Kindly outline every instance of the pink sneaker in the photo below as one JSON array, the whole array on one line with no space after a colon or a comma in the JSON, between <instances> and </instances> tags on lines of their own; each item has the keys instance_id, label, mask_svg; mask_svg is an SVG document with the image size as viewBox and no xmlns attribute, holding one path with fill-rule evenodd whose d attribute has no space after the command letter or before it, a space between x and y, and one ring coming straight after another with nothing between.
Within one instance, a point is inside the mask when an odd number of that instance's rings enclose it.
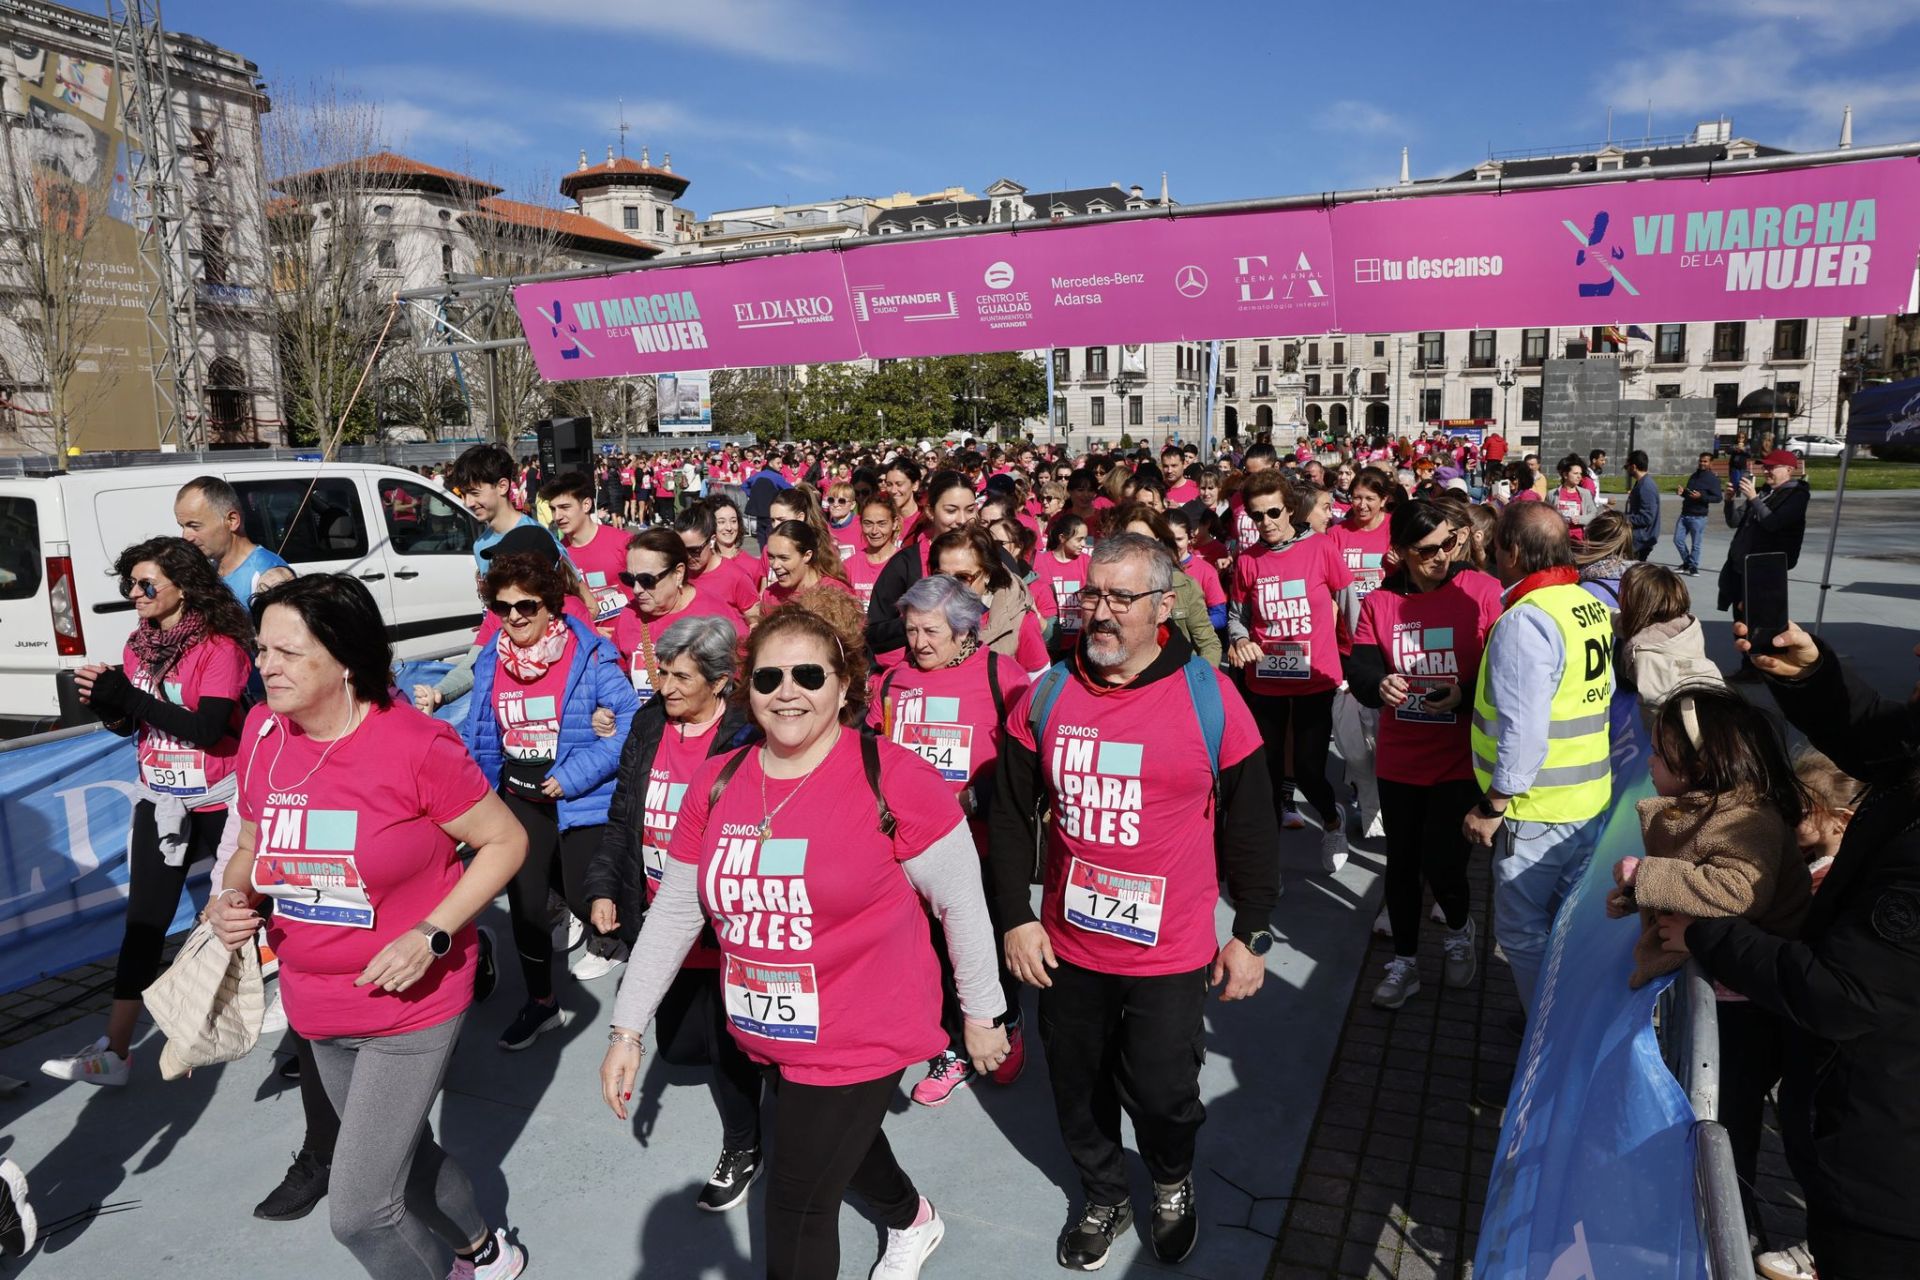
<instances>
[{"instance_id":1,"label":"pink sneaker","mask_svg":"<svg viewBox=\"0 0 1920 1280\"><path fill-rule=\"evenodd\" d=\"M945 1104L955 1092L969 1084L976 1074L971 1066L957 1054L949 1050L930 1061L928 1075L911 1090L911 1101L924 1106L937 1107Z\"/></svg>"},{"instance_id":2,"label":"pink sneaker","mask_svg":"<svg viewBox=\"0 0 1920 1280\"><path fill-rule=\"evenodd\" d=\"M1009 1043L1009 1054L989 1075L995 1085L1011 1085L1018 1079L1024 1068L1026 1057L1021 1023L1015 1022L1006 1026Z\"/></svg>"}]
</instances>

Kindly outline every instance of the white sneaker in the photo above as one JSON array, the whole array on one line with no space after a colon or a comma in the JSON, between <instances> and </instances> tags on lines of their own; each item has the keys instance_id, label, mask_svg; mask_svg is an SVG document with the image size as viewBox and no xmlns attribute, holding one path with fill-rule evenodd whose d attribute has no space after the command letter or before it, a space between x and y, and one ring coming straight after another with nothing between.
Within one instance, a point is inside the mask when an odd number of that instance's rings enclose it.
<instances>
[{"instance_id":1,"label":"white sneaker","mask_svg":"<svg viewBox=\"0 0 1920 1280\"><path fill-rule=\"evenodd\" d=\"M1321 860L1323 873L1336 873L1345 866L1348 859L1350 848L1345 829L1345 810L1337 806L1334 821L1325 826L1321 841Z\"/></svg>"},{"instance_id":2,"label":"white sneaker","mask_svg":"<svg viewBox=\"0 0 1920 1280\"><path fill-rule=\"evenodd\" d=\"M563 916L555 916L552 932L552 939L555 950L564 953L570 952L579 947L584 940L585 932L584 923L567 911Z\"/></svg>"},{"instance_id":3,"label":"white sneaker","mask_svg":"<svg viewBox=\"0 0 1920 1280\"><path fill-rule=\"evenodd\" d=\"M601 955L584 948L570 966L570 973L576 980L589 981L603 977L614 972L627 961L624 954Z\"/></svg>"},{"instance_id":4,"label":"white sneaker","mask_svg":"<svg viewBox=\"0 0 1920 1280\"><path fill-rule=\"evenodd\" d=\"M1419 993L1420 989L1417 958L1396 956L1386 963L1387 977L1377 986L1372 998L1372 1004L1376 1007L1387 1009L1397 1009L1404 1005L1409 998Z\"/></svg>"},{"instance_id":5,"label":"white sneaker","mask_svg":"<svg viewBox=\"0 0 1920 1280\"><path fill-rule=\"evenodd\" d=\"M284 1033L288 1028L289 1024L280 993L276 990L272 995L264 1011L260 1034L262 1039Z\"/></svg>"},{"instance_id":6,"label":"white sneaker","mask_svg":"<svg viewBox=\"0 0 1920 1280\"><path fill-rule=\"evenodd\" d=\"M1807 1244L1799 1243L1782 1250L1761 1254L1755 1261L1757 1273L1766 1280L1815 1280L1816 1272L1814 1259Z\"/></svg>"},{"instance_id":7,"label":"white sneaker","mask_svg":"<svg viewBox=\"0 0 1920 1280\"><path fill-rule=\"evenodd\" d=\"M944 1238L944 1221L923 1196L922 1202L929 1210L928 1220L921 1225L904 1229L888 1229L886 1248L870 1272L868 1280L916 1280L921 1275L922 1265Z\"/></svg>"},{"instance_id":8,"label":"white sneaker","mask_svg":"<svg viewBox=\"0 0 1920 1280\"><path fill-rule=\"evenodd\" d=\"M102 1036L92 1045L71 1056L48 1059L40 1065L42 1073L54 1079L83 1082L99 1086L123 1087L128 1083L131 1067L131 1053L124 1058L111 1051L107 1037Z\"/></svg>"}]
</instances>

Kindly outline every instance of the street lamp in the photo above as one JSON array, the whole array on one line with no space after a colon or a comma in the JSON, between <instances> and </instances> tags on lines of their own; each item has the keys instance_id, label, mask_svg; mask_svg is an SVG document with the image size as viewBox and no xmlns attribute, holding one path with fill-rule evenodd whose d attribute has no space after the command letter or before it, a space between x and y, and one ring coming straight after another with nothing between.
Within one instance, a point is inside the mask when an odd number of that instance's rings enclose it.
<instances>
[{"instance_id":1,"label":"street lamp","mask_svg":"<svg viewBox=\"0 0 1920 1280\"><path fill-rule=\"evenodd\" d=\"M1500 359L1495 381L1503 393L1500 428L1503 434L1509 424L1510 392L1518 379L1512 356L1504 356ZM1518 443L1517 437L1512 443Z\"/></svg>"}]
</instances>

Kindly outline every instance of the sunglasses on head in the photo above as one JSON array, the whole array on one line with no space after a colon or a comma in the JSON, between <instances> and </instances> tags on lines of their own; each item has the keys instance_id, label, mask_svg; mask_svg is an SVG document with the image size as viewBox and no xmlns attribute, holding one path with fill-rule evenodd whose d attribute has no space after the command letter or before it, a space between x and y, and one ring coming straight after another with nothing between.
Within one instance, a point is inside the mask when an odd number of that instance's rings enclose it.
<instances>
[{"instance_id":1,"label":"sunglasses on head","mask_svg":"<svg viewBox=\"0 0 1920 1280\"><path fill-rule=\"evenodd\" d=\"M1264 509L1249 509L1249 515L1256 520L1277 520L1285 517L1287 513L1284 506Z\"/></svg>"},{"instance_id":2,"label":"sunglasses on head","mask_svg":"<svg viewBox=\"0 0 1920 1280\"><path fill-rule=\"evenodd\" d=\"M823 664L807 663L788 667L768 666L755 668L751 673L751 684L754 690L763 695L772 695L780 688L786 675L790 673L795 684L804 691L819 691L826 683L827 671Z\"/></svg>"},{"instance_id":3,"label":"sunglasses on head","mask_svg":"<svg viewBox=\"0 0 1920 1280\"><path fill-rule=\"evenodd\" d=\"M537 599L523 599L510 602L496 599L488 603L489 610L496 616L504 619L511 613L517 613L521 619L532 619L544 606L543 602Z\"/></svg>"},{"instance_id":4,"label":"sunglasses on head","mask_svg":"<svg viewBox=\"0 0 1920 1280\"><path fill-rule=\"evenodd\" d=\"M675 570L671 569L661 574L620 572L617 577L626 586L650 592L662 581Z\"/></svg>"}]
</instances>

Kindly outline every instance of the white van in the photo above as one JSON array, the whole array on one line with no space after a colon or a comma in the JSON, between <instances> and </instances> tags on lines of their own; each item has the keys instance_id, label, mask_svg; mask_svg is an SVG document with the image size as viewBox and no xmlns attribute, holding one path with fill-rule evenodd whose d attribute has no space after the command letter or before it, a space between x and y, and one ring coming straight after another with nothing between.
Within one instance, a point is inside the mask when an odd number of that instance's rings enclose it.
<instances>
[{"instance_id":1,"label":"white van","mask_svg":"<svg viewBox=\"0 0 1920 1280\"><path fill-rule=\"evenodd\" d=\"M76 698L71 671L89 663L118 663L135 616L111 569L125 547L154 536L178 534L172 507L178 488L200 474L220 475L239 492L247 536L284 556L298 572L347 572L361 579L380 605L397 658L424 657L451 652L469 643L482 616L472 549L481 526L458 502L411 471L372 464L212 459L0 477L0 718L12 734L93 720Z\"/></svg>"}]
</instances>

